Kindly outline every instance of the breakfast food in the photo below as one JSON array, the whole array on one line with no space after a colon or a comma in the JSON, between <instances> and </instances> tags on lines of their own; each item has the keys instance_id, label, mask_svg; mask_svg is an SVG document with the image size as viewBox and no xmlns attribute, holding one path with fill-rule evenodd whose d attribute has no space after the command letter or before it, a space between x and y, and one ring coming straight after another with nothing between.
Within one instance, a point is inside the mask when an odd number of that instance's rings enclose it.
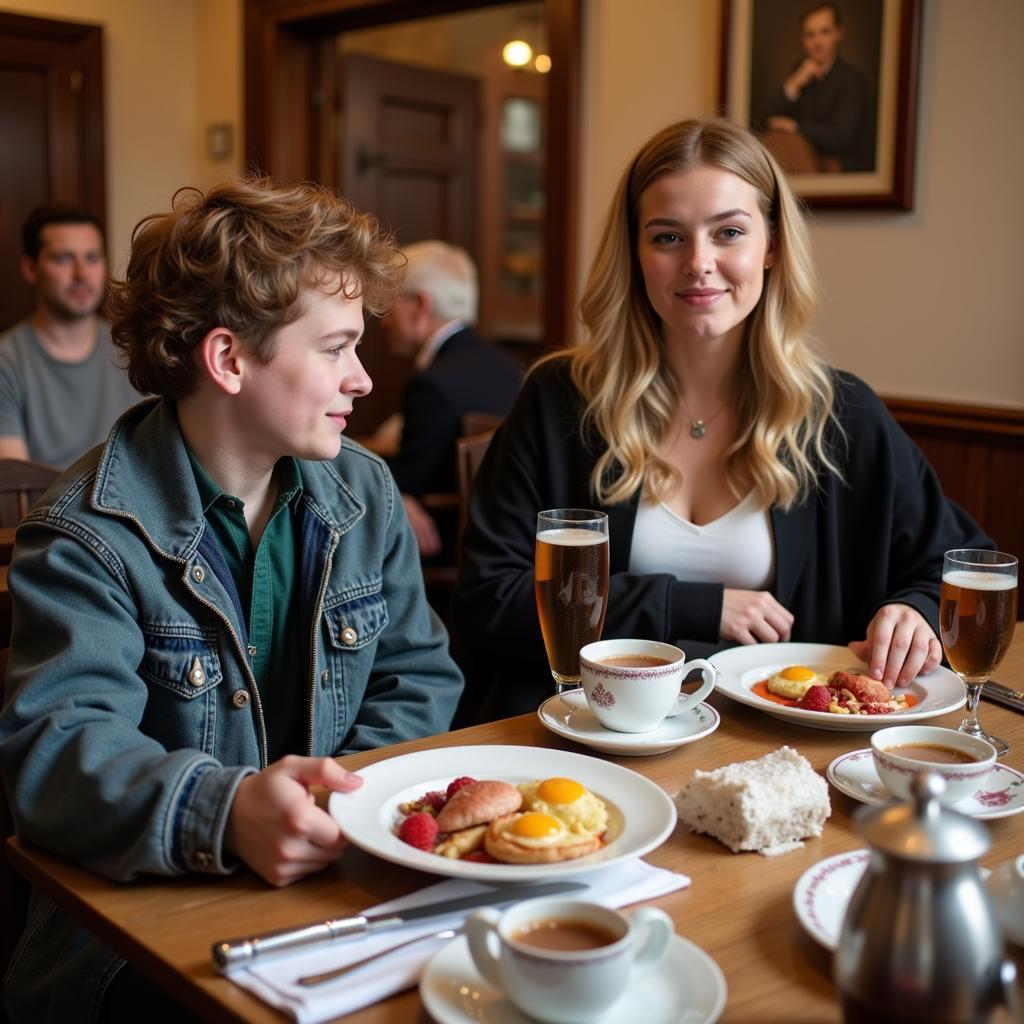
<instances>
[{"instance_id":1,"label":"breakfast food","mask_svg":"<svg viewBox=\"0 0 1024 1024\"><path fill-rule=\"evenodd\" d=\"M726 765L711 771L697 770L676 796L676 804L680 819L693 830L711 835L735 852L753 849L770 854L799 846L802 839L819 835L831 811L827 784L812 768L804 757L787 745L757 759Z\"/></svg>"},{"instance_id":2,"label":"breakfast food","mask_svg":"<svg viewBox=\"0 0 1024 1024\"><path fill-rule=\"evenodd\" d=\"M867 715L889 714L913 707L916 702L913 695L903 692L891 692L884 684L865 675L847 671L821 673L807 666L797 665L783 668L753 686L752 691L761 697L786 706L823 713Z\"/></svg>"},{"instance_id":3,"label":"breakfast food","mask_svg":"<svg viewBox=\"0 0 1024 1024\"><path fill-rule=\"evenodd\" d=\"M515 787L499 780L482 780L466 784L455 790L437 815L437 825L442 832L452 832L473 826L490 822L498 818L518 811L522 803L521 792Z\"/></svg>"},{"instance_id":4,"label":"breakfast food","mask_svg":"<svg viewBox=\"0 0 1024 1024\"><path fill-rule=\"evenodd\" d=\"M478 780L462 776L441 789L431 790L399 807L401 816L394 831L398 838L412 846L445 857L523 864L548 863L578 858L600 849L608 826L608 812L603 802L576 780L561 778L528 781L517 786L500 780Z\"/></svg>"},{"instance_id":5,"label":"breakfast food","mask_svg":"<svg viewBox=\"0 0 1024 1024\"><path fill-rule=\"evenodd\" d=\"M601 847L601 840L597 834L570 831L562 821L552 815L535 811L528 811L497 820L488 827L484 841L486 851L497 860L508 863L548 863L574 859L594 852Z\"/></svg>"}]
</instances>

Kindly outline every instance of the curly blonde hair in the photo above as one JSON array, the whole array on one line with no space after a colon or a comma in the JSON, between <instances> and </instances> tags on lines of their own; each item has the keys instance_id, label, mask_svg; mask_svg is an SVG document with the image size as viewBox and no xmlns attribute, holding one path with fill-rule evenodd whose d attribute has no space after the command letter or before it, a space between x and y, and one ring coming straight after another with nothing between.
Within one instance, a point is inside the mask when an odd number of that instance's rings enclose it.
<instances>
[{"instance_id":1,"label":"curly blonde hair","mask_svg":"<svg viewBox=\"0 0 1024 1024\"><path fill-rule=\"evenodd\" d=\"M596 463L591 482L595 495L607 505L626 501L640 489L654 501L662 500L679 485L681 473L658 454L679 409L679 384L666 358L660 320L648 299L637 253L639 197L657 178L703 165L725 169L755 187L772 242L773 262L760 300L748 319L743 354L735 372L733 413L741 429L724 456L727 481L737 499L752 486L762 506L791 507L814 487L821 467L837 473L825 445L825 429L832 415L833 389L830 372L804 333L814 309L816 288L811 266L806 226L797 202L776 162L755 137L727 120L687 120L669 126L644 145L623 176L615 193L579 308L588 336L580 346L548 358L570 360L572 378L586 404L582 427L593 426L608 445Z\"/></svg>"},{"instance_id":2,"label":"curly blonde hair","mask_svg":"<svg viewBox=\"0 0 1024 1024\"><path fill-rule=\"evenodd\" d=\"M387 309L398 294L404 263L394 240L370 214L363 213L327 188L309 183L278 188L266 177L220 185L206 192L184 187L175 194L170 211L145 217L133 231L131 253L125 280L110 282L107 307L112 334L134 388L179 400L194 391L201 373L192 356L197 343L214 327L231 328L260 360L267 363L273 355L276 331L301 316L303 290L337 283L347 298L362 297L365 310L378 315Z\"/></svg>"}]
</instances>

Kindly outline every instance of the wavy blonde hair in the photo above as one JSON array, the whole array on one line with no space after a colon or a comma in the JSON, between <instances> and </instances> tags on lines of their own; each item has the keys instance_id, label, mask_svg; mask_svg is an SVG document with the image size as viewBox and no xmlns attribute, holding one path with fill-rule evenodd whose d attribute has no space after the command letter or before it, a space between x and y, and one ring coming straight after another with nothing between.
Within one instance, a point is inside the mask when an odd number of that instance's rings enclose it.
<instances>
[{"instance_id":1,"label":"wavy blonde hair","mask_svg":"<svg viewBox=\"0 0 1024 1024\"><path fill-rule=\"evenodd\" d=\"M804 218L779 166L754 136L724 119L682 121L665 128L644 145L625 173L614 196L579 308L588 336L581 346L548 358L570 360L572 379L586 402L582 428L594 427L607 444L592 474L592 489L602 502L612 504L630 499L641 487L652 500L663 500L681 481L680 471L660 456L658 449L667 437L679 405L679 384L666 357L659 318L648 300L637 254L639 201L646 188L663 175L685 172L700 164L733 172L756 189L771 241L773 260L760 300L747 321L745 341L733 384L733 413L741 429L725 455L726 477L736 498L752 486L763 508L775 504L787 509L813 489L821 468L839 473L826 450L825 431L832 414L833 392L830 372L804 333L815 305L816 291Z\"/></svg>"},{"instance_id":2,"label":"wavy blonde hair","mask_svg":"<svg viewBox=\"0 0 1024 1024\"><path fill-rule=\"evenodd\" d=\"M224 326L238 333L248 347L264 364L273 357L277 330L302 315L304 289L337 284L348 299L361 295L365 312L384 313L398 294L405 262L392 238L371 214L364 213L326 187L310 183L276 187L268 178L254 178L216 186L205 193L195 188L181 188L173 197L171 211L145 217L134 229L126 277L109 283L107 307L113 338L135 389L176 399L191 394L202 374L192 357L196 345L213 327Z\"/></svg>"}]
</instances>

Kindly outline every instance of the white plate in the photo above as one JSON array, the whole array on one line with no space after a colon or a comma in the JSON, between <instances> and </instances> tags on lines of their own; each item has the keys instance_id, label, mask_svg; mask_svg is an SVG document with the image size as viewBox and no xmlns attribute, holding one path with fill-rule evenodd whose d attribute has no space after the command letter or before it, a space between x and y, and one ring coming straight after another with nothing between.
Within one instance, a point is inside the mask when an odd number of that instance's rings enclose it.
<instances>
[{"instance_id":1,"label":"white plate","mask_svg":"<svg viewBox=\"0 0 1024 1024\"><path fill-rule=\"evenodd\" d=\"M657 847L671 834L677 820L673 802L661 788L629 769L583 754L534 747L487 745L442 748L422 751L386 759L359 770L365 784L353 793L332 792L328 807L344 835L357 846L388 861L435 874L494 882L546 879L560 875L574 875L642 855ZM444 789L453 779L467 774L479 779L500 779L513 784L551 777L573 778L605 801L608 809L607 845L591 856L558 863L517 865L479 863L443 857L417 849L399 840L393 831L400 817L399 804L414 800L429 790Z\"/></svg>"},{"instance_id":2,"label":"white plate","mask_svg":"<svg viewBox=\"0 0 1024 1024\"><path fill-rule=\"evenodd\" d=\"M786 666L801 664L827 675L836 670L865 671L866 667L855 658L848 648L834 645L802 643L764 644L741 646L717 653L709 658L719 671L715 691L778 718L801 725L836 731L872 731L880 728L916 722L954 711L966 704L966 691L963 683L955 673L940 667L917 679L904 690L916 698L917 704L909 710L880 715L843 715L811 711L777 704L750 692L753 686Z\"/></svg>"},{"instance_id":3,"label":"white plate","mask_svg":"<svg viewBox=\"0 0 1024 1024\"><path fill-rule=\"evenodd\" d=\"M605 753L638 756L658 754L705 737L715 731L720 723L720 716L714 708L704 702L689 711L665 720L659 728L650 732L636 734L619 732L604 728L589 707L582 690L570 690L563 694L549 698L540 707L537 713L542 724L551 732Z\"/></svg>"},{"instance_id":4,"label":"white plate","mask_svg":"<svg viewBox=\"0 0 1024 1024\"><path fill-rule=\"evenodd\" d=\"M837 946L842 922L848 903L868 863L869 851L861 849L829 857L817 863L805 871L796 884L793 894L794 909L805 930L817 941L833 952Z\"/></svg>"},{"instance_id":5,"label":"white plate","mask_svg":"<svg viewBox=\"0 0 1024 1024\"><path fill-rule=\"evenodd\" d=\"M978 819L994 819L1011 816L1024 811L1024 774L1016 769L997 762L987 779L984 788L954 805L952 809ZM842 754L833 760L827 770L827 778L837 789L856 800L873 805L885 804L896 799L881 781L877 773L870 747Z\"/></svg>"},{"instance_id":6,"label":"white plate","mask_svg":"<svg viewBox=\"0 0 1024 1024\"><path fill-rule=\"evenodd\" d=\"M724 976L716 963L703 950L678 935L673 937L667 955L657 969L632 983L601 1019L602 1024L710 1024L718 1019L725 1005L727 992ZM420 994L427 1011L440 1024L533 1024L533 1019L524 1015L497 989L484 980L475 967L465 937L460 936L446 945L427 965L420 982Z\"/></svg>"}]
</instances>

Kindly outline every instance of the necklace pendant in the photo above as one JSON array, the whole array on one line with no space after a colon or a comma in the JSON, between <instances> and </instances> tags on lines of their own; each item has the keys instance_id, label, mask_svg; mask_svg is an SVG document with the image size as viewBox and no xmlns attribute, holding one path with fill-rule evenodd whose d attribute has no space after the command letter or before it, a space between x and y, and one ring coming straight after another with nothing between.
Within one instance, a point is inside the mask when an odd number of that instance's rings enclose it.
<instances>
[{"instance_id":1,"label":"necklace pendant","mask_svg":"<svg viewBox=\"0 0 1024 1024\"><path fill-rule=\"evenodd\" d=\"M702 439L706 434L706 426L705 421L698 419L692 422L690 429L691 436L695 439Z\"/></svg>"}]
</instances>

